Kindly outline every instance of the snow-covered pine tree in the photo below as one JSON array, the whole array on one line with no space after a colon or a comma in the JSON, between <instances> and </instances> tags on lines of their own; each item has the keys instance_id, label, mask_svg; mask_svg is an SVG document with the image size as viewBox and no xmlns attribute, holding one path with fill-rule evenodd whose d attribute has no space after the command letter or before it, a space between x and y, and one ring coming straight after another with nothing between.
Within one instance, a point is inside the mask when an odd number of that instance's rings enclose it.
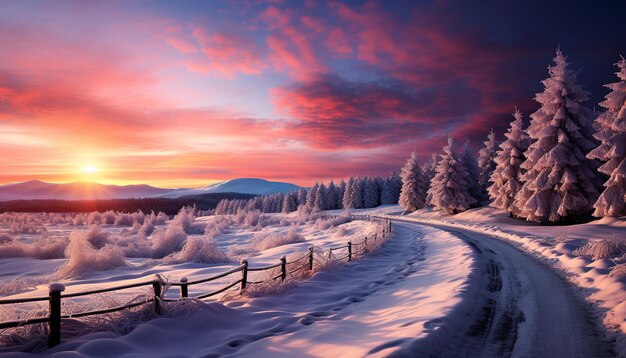
<instances>
[{"instance_id":1,"label":"snow-covered pine tree","mask_svg":"<svg viewBox=\"0 0 626 358\"><path fill-rule=\"evenodd\" d=\"M471 150L469 140L467 140L464 145L460 160L464 167L467 173L467 177L465 178L470 195L474 198L473 204L470 205L473 207L480 206L480 202L485 201L486 194L484 188L481 188L478 182L480 174L480 171L477 164L477 160Z\"/></svg>"},{"instance_id":2,"label":"snow-covered pine tree","mask_svg":"<svg viewBox=\"0 0 626 358\"><path fill-rule=\"evenodd\" d=\"M292 191L285 195L283 202L282 212L285 213L289 213L297 210L298 205L297 200L297 193Z\"/></svg>"},{"instance_id":3,"label":"snow-covered pine tree","mask_svg":"<svg viewBox=\"0 0 626 358\"><path fill-rule=\"evenodd\" d=\"M316 192L315 201L313 208L313 211L317 212L326 210L328 205L327 190L326 186L322 183L318 188Z\"/></svg>"},{"instance_id":4,"label":"snow-covered pine tree","mask_svg":"<svg viewBox=\"0 0 626 358\"><path fill-rule=\"evenodd\" d=\"M479 150L478 166L480 170L478 181L478 185L480 186L482 192L485 193L491 184L491 176L495 170L496 164L494 160L498 149L498 143L496 140L496 136L492 128L484 144L485 146Z\"/></svg>"},{"instance_id":5,"label":"snow-covered pine tree","mask_svg":"<svg viewBox=\"0 0 626 358\"><path fill-rule=\"evenodd\" d=\"M376 192L376 196L377 200L376 205L377 206L381 205L381 197L382 191L385 181L382 177L378 176L373 179L373 180L375 184Z\"/></svg>"},{"instance_id":6,"label":"snow-covered pine tree","mask_svg":"<svg viewBox=\"0 0 626 358\"><path fill-rule=\"evenodd\" d=\"M468 176L465 166L457 157L452 137L448 137L448 145L444 147L443 152L437 166L435 175L431 183L429 191L431 199L431 203L435 209L442 210L448 214L454 214L469 209L471 205L475 203L475 199L470 194L466 179Z\"/></svg>"},{"instance_id":7,"label":"snow-covered pine tree","mask_svg":"<svg viewBox=\"0 0 626 358\"><path fill-rule=\"evenodd\" d=\"M391 183L391 178L386 178L388 179L384 180L380 198L381 200L381 205L386 205L395 204L394 199L394 198L391 193L390 187Z\"/></svg>"},{"instance_id":8,"label":"snow-covered pine tree","mask_svg":"<svg viewBox=\"0 0 626 358\"><path fill-rule=\"evenodd\" d=\"M354 181L355 180L351 177L350 177L345 186L344 191L342 202L343 209L347 210L345 211L350 211L350 209L353 209L352 202L352 188Z\"/></svg>"},{"instance_id":9,"label":"snow-covered pine tree","mask_svg":"<svg viewBox=\"0 0 626 358\"><path fill-rule=\"evenodd\" d=\"M489 195L492 200L491 206L507 211L513 215L518 216L520 211L515 204L515 196L520 190L522 186L521 178L522 172L520 167L525 158L523 153L527 150L530 140L528 136L523 129L523 121L521 112L515 108L514 119L511 123L507 133L505 133L506 140L500 144L500 147L494 160L496 167L491 177L492 184L488 189Z\"/></svg>"},{"instance_id":10,"label":"snow-covered pine tree","mask_svg":"<svg viewBox=\"0 0 626 358\"><path fill-rule=\"evenodd\" d=\"M626 61L623 57L617 64L619 70L616 74L621 81L605 85L612 90L599 105L607 110L596 119L597 132L593 136L602 143L597 147L586 156L591 159L597 159L605 163L597 170L610 176L604 184L605 189L594 204L595 211L593 215L598 217L611 216L617 217L626 215L626 94Z\"/></svg>"},{"instance_id":11,"label":"snow-covered pine tree","mask_svg":"<svg viewBox=\"0 0 626 358\"><path fill-rule=\"evenodd\" d=\"M306 198L306 207L309 212L311 212L314 208L315 204L315 200L318 188L319 188L319 184L317 182L308 190Z\"/></svg>"},{"instance_id":12,"label":"snow-covered pine tree","mask_svg":"<svg viewBox=\"0 0 626 358\"><path fill-rule=\"evenodd\" d=\"M302 205L306 205L307 190L303 188L299 188L297 194L297 198L298 206Z\"/></svg>"},{"instance_id":13,"label":"snow-covered pine tree","mask_svg":"<svg viewBox=\"0 0 626 358\"><path fill-rule=\"evenodd\" d=\"M353 179L351 190L351 192L352 208L357 209L362 209L363 207L363 188L362 190L363 184L363 180L358 177L357 177Z\"/></svg>"},{"instance_id":14,"label":"snow-covered pine tree","mask_svg":"<svg viewBox=\"0 0 626 358\"><path fill-rule=\"evenodd\" d=\"M402 180L401 195L400 193L399 203L401 207L408 211L412 212L425 207L427 184L426 179L417 160L416 152L412 152L405 165L402 167L400 176Z\"/></svg>"},{"instance_id":15,"label":"snow-covered pine tree","mask_svg":"<svg viewBox=\"0 0 626 358\"><path fill-rule=\"evenodd\" d=\"M337 209L336 196L336 187L333 181L331 179L327 187L327 210L332 210Z\"/></svg>"},{"instance_id":16,"label":"snow-covered pine tree","mask_svg":"<svg viewBox=\"0 0 626 358\"><path fill-rule=\"evenodd\" d=\"M431 155L431 156L422 166L422 170L428 182L430 182L434 176L436 172L436 168L438 160L438 155L435 153Z\"/></svg>"},{"instance_id":17,"label":"snow-covered pine tree","mask_svg":"<svg viewBox=\"0 0 626 358\"><path fill-rule=\"evenodd\" d=\"M372 208L377 206L378 198L376 183L373 179L369 177L365 177L363 180L362 191L363 189L363 208Z\"/></svg>"},{"instance_id":18,"label":"snow-covered pine tree","mask_svg":"<svg viewBox=\"0 0 626 358\"><path fill-rule=\"evenodd\" d=\"M402 180L401 178L396 171L393 171L388 179L389 190L391 195L393 199L393 204L395 204L399 202L400 193L401 193L402 184Z\"/></svg>"},{"instance_id":19,"label":"snow-covered pine tree","mask_svg":"<svg viewBox=\"0 0 626 358\"><path fill-rule=\"evenodd\" d=\"M340 183L336 185L336 191L335 196L336 194L337 209L339 209L343 208L343 199L346 186L346 182L343 178Z\"/></svg>"},{"instance_id":20,"label":"snow-covered pine tree","mask_svg":"<svg viewBox=\"0 0 626 358\"><path fill-rule=\"evenodd\" d=\"M596 146L590 134L590 119L593 113L581 104L588 99L588 93L576 83L576 72L568 68L568 64L566 58L559 49L554 59L555 65L549 67L550 77L542 82L545 88L543 92L536 94L535 100L542 105L536 112L530 115L531 121L527 132L532 141L525 154L526 160L520 167L526 171L522 176L523 187L516 197L516 205L520 210L520 215L530 221L541 222L549 221L553 222L569 219L588 214L598 196L594 175L595 164L584 156Z\"/></svg>"}]
</instances>

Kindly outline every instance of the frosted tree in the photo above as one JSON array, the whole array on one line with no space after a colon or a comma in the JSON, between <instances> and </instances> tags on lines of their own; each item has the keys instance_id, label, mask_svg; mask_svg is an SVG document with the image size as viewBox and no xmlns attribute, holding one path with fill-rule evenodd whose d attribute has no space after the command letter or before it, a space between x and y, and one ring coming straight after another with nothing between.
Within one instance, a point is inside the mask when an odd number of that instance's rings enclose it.
<instances>
[{"instance_id":1,"label":"frosted tree","mask_svg":"<svg viewBox=\"0 0 626 358\"><path fill-rule=\"evenodd\" d=\"M315 205L315 200L318 188L319 188L319 184L316 182L309 190L307 193L306 200L306 207L309 212L313 210Z\"/></svg>"},{"instance_id":2,"label":"frosted tree","mask_svg":"<svg viewBox=\"0 0 626 358\"><path fill-rule=\"evenodd\" d=\"M482 192L485 193L487 189L491 184L491 178L496 166L494 159L498 149L498 145L494 131L492 128L484 144L485 146L479 150L478 166L480 170L480 173L478 179L478 184Z\"/></svg>"},{"instance_id":3,"label":"frosted tree","mask_svg":"<svg viewBox=\"0 0 626 358\"><path fill-rule=\"evenodd\" d=\"M478 167L477 161L471 149L469 141L466 141L462 152L460 160L465 169L467 173L466 182L469 193L474 199L472 206L480 206L480 202L486 199L486 194L483 187L482 189L478 181L479 181L480 171Z\"/></svg>"},{"instance_id":4,"label":"frosted tree","mask_svg":"<svg viewBox=\"0 0 626 358\"><path fill-rule=\"evenodd\" d=\"M426 201L427 181L417 160L416 152L412 152L405 165L402 167L401 172L402 186L399 201L400 206L406 210L411 212L425 207Z\"/></svg>"},{"instance_id":5,"label":"frosted tree","mask_svg":"<svg viewBox=\"0 0 626 358\"><path fill-rule=\"evenodd\" d=\"M437 158L437 154L432 154L430 158L422 165L422 170L427 180L430 182L434 176L436 172Z\"/></svg>"},{"instance_id":6,"label":"frosted tree","mask_svg":"<svg viewBox=\"0 0 626 358\"><path fill-rule=\"evenodd\" d=\"M580 104L588 99L588 94L576 82L576 73L569 68L565 57L559 49L554 59L555 65L549 67L550 77L542 82L545 88L543 92L536 94L535 100L542 105L537 111L530 115L531 121L527 131L532 141L525 154L526 160L520 167L527 171L522 175L523 187L516 197L516 204L520 211L520 215L530 221L541 222L549 221L553 222L585 215L589 212L598 195L595 185L595 163L585 157L588 152L596 147L590 134L590 121L592 111Z\"/></svg>"},{"instance_id":7,"label":"frosted tree","mask_svg":"<svg viewBox=\"0 0 626 358\"><path fill-rule=\"evenodd\" d=\"M298 205L297 198L297 193L295 192L290 192L284 196L282 211L284 213L289 213L297 210Z\"/></svg>"},{"instance_id":8,"label":"frosted tree","mask_svg":"<svg viewBox=\"0 0 626 358\"><path fill-rule=\"evenodd\" d=\"M342 201L342 205L345 210L348 211L353 208L352 201L352 188L354 181L355 180L351 177L350 177L344 188L344 193Z\"/></svg>"},{"instance_id":9,"label":"frosted tree","mask_svg":"<svg viewBox=\"0 0 626 358\"><path fill-rule=\"evenodd\" d=\"M302 205L306 205L307 190L303 188L300 188L297 193L297 198L298 206Z\"/></svg>"},{"instance_id":10,"label":"frosted tree","mask_svg":"<svg viewBox=\"0 0 626 358\"><path fill-rule=\"evenodd\" d=\"M331 210L337 209L337 193L336 186L332 180L328 183L327 190L327 201L328 209Z\"/></svg>"},{"instance_id":11,"label":"frosted tree","mask_svg":"<svg viewBox=\"0 0 626 358\"><path fill-rule=\"evenodd\" d=\"M387 184L391 195L393 199L393 204L398 203L402 186L402 180L400 176L394 171L393 171L390 176L387 180Z\"/></svg>"},{"instance_id":12,"label":"frosted tree","mask_svg":"<svg viewBox=\"0 0 626 358\"><path fill-rule=\"evenodd\" d=\"M337 208L339 209L343 207L343 200L344 194L346 187L346 183L344 179L342 179L340 183L336 186L336 194Z\"/></svg>"},{"instance_id":13,"label":"frosted tree","mask_svg":"<svg viewBox=\"0 0 626 358\"><path fill-rule=\"evenodd\" d=\"M379 199L378 196L378 191L376 182L370 177L364 177L362 186L363 194L363 208L371 208L376 207Z\"/></svg>"},{"instance_id":14,"label":"frosted tree","mask_svg":"<svg viewBox=\"0 0 626 358\"><path fill-rule=\"evenodd\" d=\"M327 210L328 204L328 195L326 186L322 183L318 188L316 192L314 205L313 207L313 211L322 211Z\"/></svg>"},{"instance_id":15,"label":"frosted tree","mask_svg":"<svg viewBox=\"0 0 626 358\"><path fill-rule=\"evenodd\" d=\"M593 136L601 142L598 147L590 152L587 157L591 159L597 159L605 163L597 170L610 176L604 184L605 189L594 204L595 211L593 215L598 217L611 216L626 216L626 207L625 203L626 197L626 60L623 58L616 64L620 70L616 73L620 81L606 85L611 91L599 105L607 110L596 119L597 132Z\"/></svg>"},{"instance_id":16,"label":"frosted tree","mask_svg":"<svg viewBox=\"0 0 626 358\"><path fill-rule=\"evenodd\" d=\"M380 200L382 205L387 205L394 204L395 202L390 189L391 181L389 177L388 179L383 182L383 186L381 192Z\"/></svg>"},{"instance_id":17,"label":"frosted tree","mask_svg":"<svg viewBox=\"0 0 626 358\"><path fill-rule=\"evenodd\" d=\"M363 184L363 180L358 177L357 177L353 179L353 181L350 193L351 197L352 204L352 208L357 209L362 209L363 207L363 188L362 190Z\"/></svg>"},{"instance_id":18,"label":"frosted tree","mask_svg":"<svg viewBox=\"0 0 626 358\"><path fill-rule=\"evenodd\" d=\"M475 199L470 194L466 179L468 176L466 168L456 155L453 138L449 136L448 141L448 145L444 147L443 152L437 166L435 175L430 186L429 193L433 207L449 214L454 214L469 209L471 205L475 203Z\"/></svg>"},{"instance_id":19,"label":"frosted tree","mask_svg":"<svg viewBox=\"0 0 626 358\"><path fill-rule=\"evenodd\" d=\"M517 216L521 213L519 209L515 204L515 196L520 190L522 185L521 179L522 171L520 167L525 158L523 153L527 150L529 143L529 138L523 129L523 121L521 112L516 109L513 120L508 130L505 134L506 140L500 144L498 152L494 160L496 167L491 177L491 184L488 189L489 196L493 201L491 206L508 211L513 216Z\"/></svg>"}]
</instances>

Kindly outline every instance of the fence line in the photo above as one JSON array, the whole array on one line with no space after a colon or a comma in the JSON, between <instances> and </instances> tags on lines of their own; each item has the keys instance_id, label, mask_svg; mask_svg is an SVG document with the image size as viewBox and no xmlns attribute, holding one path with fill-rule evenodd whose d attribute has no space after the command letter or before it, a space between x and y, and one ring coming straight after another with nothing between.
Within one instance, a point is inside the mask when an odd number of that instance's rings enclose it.
<instances>
[{"instance_id":1,"label":"fence line","mask_svg":"<svg viewBox=\"0 0 626 358\"><path fill-rule=\"evenodd\" d=\"M163 297L163 287L166 282L157 274L153 280L148 280L135 283L68 294L63 294L65 286L59 283L53 283L49 285L49 295L44 297L8 299L0 299L0 305L29 303L45 301L49 302L48 316L12 321L0 322L0 329L12 328L35 324L48 323L48 346L52 347L59 344L61 340L61 320L116 312L152 303L156 314L161 314L161 302L174 302L189 299L188 286L214 281L241 272L241 278L225 286L213 291L194 297L196 299L202 299L214 296L234 287L240 284L240 292L244 292L248 284L256 284L280 279L283 283L288 276L305 268L312 272L314 268L314 247L310 246L307 254L299 258L288 262L283 254L278 264L260 267L249 267L247 259L242 259L240 266L216 275L190 282L185 276L178 281L169 283L170 286L180 287L180 297L176 299L167 299ZM61 300L70 298L135 288L152 285L153 297L112 308L63 315L61 311ZM350 262L357 256L366 254L368 240L366 236L362 241L355 243L349 242L345 245L328 248L328 258L332 259L334 251L347 249L347 254L336 260ZM391 232L391 221L368 215L351 215L350 219L375 222L383 225L380 240L384 240ZM248 281L248 272L261 272L275 269L280 267L280 274L267 280L253 281ZM291 271L287 271L287 266L306 259L307 263ZM379 239L377 233L370 242L375 242ZM339 215L324 215L328 218L335 218ZM362 245L364 247L359 251L354 248Z\"/></svg>"}]
</instances>

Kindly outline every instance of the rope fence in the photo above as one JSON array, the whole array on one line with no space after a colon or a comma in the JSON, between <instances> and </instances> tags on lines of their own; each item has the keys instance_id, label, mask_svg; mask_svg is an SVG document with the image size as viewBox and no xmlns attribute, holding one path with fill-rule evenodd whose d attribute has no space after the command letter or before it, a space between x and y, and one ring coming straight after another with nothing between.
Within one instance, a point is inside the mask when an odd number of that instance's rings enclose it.
<instances>
[{"instance_id":1,"label":"rope fence","mask_svg":"<svg viewBox=\"0 0 626 358\"><path fill-rule=\"evenodd\" d=\"M286 256L282 255L278 264L250 268L247 259L242 259L239 266L213 276L191 281L184 277L177 282L169 282L162 276L157 274L154 279L128 284L74 293L64 294L65 286L60 283L49 284L49 295L44 297L5 299L0 299L0 306L48 301L48 316L32 317L25 319L0 322L0 329L5 329L47 323L48 347L57 346L61 341L61 326L62 320L112 313L152 304L155 315L161 314L163 302L177 302L189 299L207 299L239 286L240 293L244 293L250 285L279 285L289 280L296 280L308 277L317 269L321 269L330 263L343 262L350 262L367 254L371 248L381 244L391 235L391 220L365 215L351 215L351 220L363 220L378 223L378 230L371 238L366 237L358 242L349 242L345 245L329 248L327 253L310 245L307 254L288 261ZM137 298L126 304L109 308L62 314L62 302L77 297L107 293L134 288L148 288L151 294L138 299ZM220 280L225 278L231 278L232 282L213 291L191 297L189 295L189 286ZM164 292L167 287L179 287L180 293L178 298L164 298ZM324 216L329 219L340 216Z\"/></svg>"}]
</instances>

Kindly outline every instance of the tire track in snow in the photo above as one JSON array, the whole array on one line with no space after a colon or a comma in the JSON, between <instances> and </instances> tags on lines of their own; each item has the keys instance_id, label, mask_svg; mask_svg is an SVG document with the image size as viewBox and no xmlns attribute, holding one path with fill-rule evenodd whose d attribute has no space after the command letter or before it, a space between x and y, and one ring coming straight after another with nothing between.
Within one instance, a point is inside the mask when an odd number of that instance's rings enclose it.
<instances>
[{"instance_id":1,"label":"tire track in snow","mask_svg":"<svg viewBox=\"0 0 626 358\"><path fill-rule=\"evenodd\" d=\"M428 340L440 343L438 347L426 347L418 340L408 348L397 352L393 356L414 356L419 352L420 356L447 357L610 357L615 355L608 343L602 338L586 306L580 302L566 282L539 261L505 242L480 234L434 225L416 223L448 232L462 239L475 251L482 272L473 283L479 287L479 294L473 297L475 305L466 315L467 323L451 334L450 330L442 330L439 339ZM403 222L411 221L398 219Z\"/></svg>"}]
</instances>

